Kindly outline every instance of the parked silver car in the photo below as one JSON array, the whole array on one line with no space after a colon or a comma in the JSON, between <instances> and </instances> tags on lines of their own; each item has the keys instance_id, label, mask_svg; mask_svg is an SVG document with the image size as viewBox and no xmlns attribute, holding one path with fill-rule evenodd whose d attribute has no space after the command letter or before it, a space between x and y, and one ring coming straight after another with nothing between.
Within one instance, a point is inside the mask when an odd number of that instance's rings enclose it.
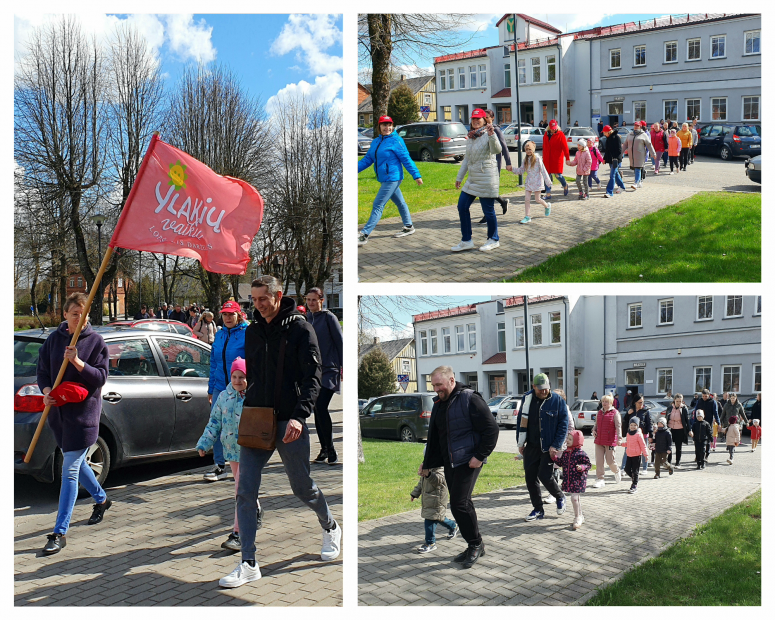
<instances>
[{"instance_id":1,"label":"parked silver car","mask_svg":"<svg viewBox=\"0 0 775 620\"><path fill-rule=\"evenodd\" d=\"M497 423L501 426L512 428L516 428L518 412L522 399L518 396L512 396L502 401L499 407L496 419Z\"/></svg>"},{"instance_id":2,"label":"parked silver car","mask_svg":"<svg viewBox=\"0 0 775 620\"><path fill-rule=\"evenodd\" d=\"M539 127L523 127L521 129L521 137L522 149L524 153L524 145L527 140L532 140L536 145L536 150L542 150L543 146L543 137L545 130ZM507 145L510 150L518 148L517 141L516 124L507 128L504 132L504 139Z\"/></svg>"},{"instance_id":3,"label":"parked silver car","mask_svg":"<svg viewBox=\"0 0 775 620\"><path fill-rule=\"evenodd\" d=\"M420 122L406 125L396 128L396 132L404 141L412 159L429 162L451 157L458 161L463 159L466 149L468 131L461 122Z\"/></svg>"},{"instance_id":4,"label":"parked silver car","mask_svg":"<svg viewBox=\"0 0 775 620\"><path fill-rule=\"evenodd\" d=\"M593 428L595 424L596 415L598 411L599 400L576 400L570 408L571 414L573 416L575 428L582 431Z\"/></svg>"}]
</instances>

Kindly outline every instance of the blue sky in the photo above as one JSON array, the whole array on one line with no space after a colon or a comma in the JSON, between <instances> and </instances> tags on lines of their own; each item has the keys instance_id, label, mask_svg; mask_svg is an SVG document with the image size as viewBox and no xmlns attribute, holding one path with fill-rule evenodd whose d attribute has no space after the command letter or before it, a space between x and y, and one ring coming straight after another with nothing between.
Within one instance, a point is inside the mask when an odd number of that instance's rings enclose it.
<instances>
[{"instance_id":1,"label":"blue sky","mask_svg":"<svg viewBox=\"0 0 775 620\"><path fill-rule=\"evenodd\" d=\"M664 13L652 14L611 14L590 12L577 14L544 14L532 12L526 12L530 16L548 23L565 32L571 32L593 27L611 25L634 21L651 19L665 15ZM462 51L498 45L498 31L496 24L503 17L503 13L496 14L477 14L465 32L477 31L472 40L467 43L458 51ZM433 73L433 57L438 54L430 53L424 57L416 59L416 67L402 66L401 73L408 75L413 75ZM359 68L364 69L367 65Z\"/></svg>"},{"instance_id":2,"label":"blue sky","mask_svg":"<svg viewBox=\"0 0 775 620\"><path fill-rule=\"evenodd\" d=\"M208 63L216 62L228 65L240 78L244 87L254 96L260 96L270 109L278 93L303 92L316 101L333 104L341 109L342 85L342 15L210 15L188 14L162 15L124 15L83 13L77 15L84 31L101 39L109 35L119 21L128 21L136 25L158 57L169 86L173 86L186 65L199 62ZM15 43L14 48L17 56L24 53L24 44L32 29L56 17L49 14L26 15L19 13L14 18Z\"/></svg>"}]
</instances>

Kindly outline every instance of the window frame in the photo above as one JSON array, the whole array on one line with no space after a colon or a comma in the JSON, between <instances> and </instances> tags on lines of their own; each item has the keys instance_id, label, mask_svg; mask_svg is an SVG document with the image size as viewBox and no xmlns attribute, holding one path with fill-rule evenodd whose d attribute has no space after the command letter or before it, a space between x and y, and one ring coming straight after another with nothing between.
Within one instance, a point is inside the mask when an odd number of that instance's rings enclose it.
<instances>
[{"instance_id":1,"label":"window frame","mask_svg":"<svg viewBox=\"0 0 775 620\"><path fill-rule=\"evenodd\" d=\"M496 329L497 351L499 353L506 353L506 325L505 321L501 321L496 323ZM502 338L502 346L501 343L501 336Z\"/></svg>"},{"instance_id":2,"label":"window frame","mask_svg":"<svg viewBox=\"0 0 775 620\"><path fill-rule=\"evenodd\" d=\"M438 355L438 328L430 329L429 328L430 351L430 355Z\"/></svg>"},{"instance_id":3,"label":"window frame","mask_svg":"<svg viewBox=\"0 0 775 620\"><path fill-rule=\"evenodd\" d=\"M556 83L557 79L557 63L556 54L545 56L546 62L547 72L546 70L547 83ZM554 68L554 79L550 79L550 67ZM552 62L548 62L551 57Z\"/></svg>"},{"instance_id":4,"label":"window frame","mask_svg":"<svg viewBox=\"0 0 775 620\"><path fill-rule=\"evenodd\" d=\"M761 295L757 296L756 297L755 306L753 316L761 316L761 308L760 310L761 302Z\"/></svg>"},{"instance_id":5,"label":"window frame","mask_svg":"<svg viewBox=\"0 0 775 620\"><path fill-rule=\"evenodd\" d=\"M731 296L724 296L724 319L728 319L741 318L744 316L744 295L733 295ZM728 310L729 298L740 298L740 310L739 314L729 315Z\"/></svg>"},{"instance_id":6,"label":"window frame","mask_svg":"<svg viewBox=\"0 0 775 620\"><path fill-rule=\"evenodd\" d=\"M609 49L609 70L621 70L621 48L616 48L614 49ZM617 52L618 60L618 66L613 66L612 61L614 56L614 52Z\"/></svg>"},{"instance_id":7,"label":"window frame","mask_svg":"<svg viewBox=\"0 0 775 620\"><path fill-rule=\"evenodd\" d=\"M686 40L686 62L694 62L702 60L701 49L701 45L702 37L695 37ZM690 58L689 54L690 46L694 42L698 42L698 58Z\"/></svg>"},{"instance_id":8,"label":"window frame","mask_svg":"<svg viewBox=\"0 0 775 620\"><path fill-rule=\"evenodd\" d=\"M633 120L645 120L647 117L647 103L644 99L643 101L632 101L633 116ZM640 106L642 103L642 108L643 112L642 116L638 117L636 113L636 106Z\"/></svg>"},{"instance_id":9,"label":"window frame","mask_svg":"<svg viewBox=\"0 0 775 620\"><path fill-rule=\"evenodd\" d=\"M657 326L663 326L674 325L675 311L675 307L674 298L666 298L658 300L658 321ZM672 310L672 320L668 322L662 322L662 303L670 303Z\"/></svg>"},{"instance_id":10,"label":"window frame","mask_svg":"<svg viewBox=\"0 0 775 620\"><path fill-rule=\"evenodd\" d=\"M455 75L454 68L451 68L447 70L448 82L448 90L455 90Z\"/></svg>"},{"instance_id":11,"label":"window frame","mask_svg":"<svg viewBox=\"0 0 775 620\"><path fill-rule=\"evenodd\" d=\"M469 89L477 89L476 81L477 83L477 65L470 66L469 64L468 68L469 82Z\"/></svg>"},{"instance_id":12,"label":"window frame","mask_svg":"<svg viewBox=\"0 0 775 620\"><path fill-rule=\"evenodd\" d=\"M673 64L678 63L678 43L677 39L672 41L665 41L663 45L663 64ZM667 60L667 45L674 45L675 47L674 60Z\"/></svg>"},{"instance_id":13,"label":"window frame","mask_svg":"<svg viewBox=\"0 0 775 620\"><path fill-rule=\"evenodd\" d=\"M428 339L428 335L427 330L420 330L418 331L420 342L420 356L429 356Z\"/></svg>"},{"instance_id":14,"label":"window frame","mask_svg":"<svg viewBox=\"0 0 775 620\"><path fill-rule=\"evenodd\" d=\"M726 34L719 34L717 35L710 35L709 40L709 60L714 60L723 59L727 58L727 54L726 39L727 38ZM723 38L723 42L724 54L720 56L713 56L713 45L714 39L720 39Z\"/></svg>"},{"instance_id":15,"label":"window frame","mask_svg":"<svg viewBox=\"0 0 775 620\"><path fill-rule=\"evenodd\" d=\"M678 120L677 110L678 108L677 104L678 100L669 99L667 100L662 100L663 104L663 117L665 120L676 121ZM675 118L669 118L669 114L667 113L666 104L671 102L675 102Z\"/></svg>"},{"instance_id":16,"label":"window frame","mask_svg":"<svg viewBox=\"0 0 775 620\"><path fill-rule=\"evenodd\" d=\"M504 88L511 88L511 63L504 63Z\"/></svg>"},{"instance_id":17,"label":"window frame","mask_svg":"<svg viewBox=\"0 0 775 620\"><path fill-rule=\"evenodd\" d=\"M457 353L462 353L466 352L465 326L461 324L455 326L455 331L456 341ZM462 340L462 347L461 344L461 338Z\"/></svg>"},{"instance_id":18,"label":"window frame","mask_svg":"<svg viewBox=\"0 0 775 620\"><path fill-rule=\"evenodd\" d=\"M742 121L761 121L760 114L761 106L760 95L746 95L741 97ZM757 114L756 118L745 118L745 99L756 99Z\"/></svg>"},{"instance_id":19,"label":"window frame","mask_svg":"<svg viewBox=\"0 0 775 620\"><path fill-rule=\"evenodd\" d=\"M530 316L531 336L532 346L543 346L542 313L538 313L536 314L531 314ZM539 327L540 341L536 342L536 327ZM535 320L537 316L537 321Z\"/></svg>"},{"instance_id":20,"label":"window frame","mask_svg":"<svg viewBox=\"0 0 775 620\"><path fill-rule=\"evenodd\" d=\"M627 325L628 325L627 329L643 329L643 302L632 302L627 305L627 310L628 316ZM632 324L632 315L631 317L632 309L635 305L640 307L640 323L635 325Z\"/></svg>"},{"instance_id":21,"label":"window frame","mask_svg":"<svg viewBox=\"0 0 775 620\"><path fill-rule=\"evenodd\" d=\"M549 331L550 340L550 344L554 345L558 344L562 344L562 316L561 312L557 311L551 311L548 313L550 333ZM556 324L558 327L558 338L556 342L554 340L554 329L553 329ZM552 319L554 314L556 316L556 320Z\"/></svg>"},{"instance_id":22,"label":"window frame","mask_svg":"<svg viewBox=\"0 0 775 620\"><path fill-rule=\"evenodd\" d=\"M656 394L663 395L667 394L668 391L672 391L673 383L673 367L665 367L663 368L656 368L656 373L655 377L656 383ZM663 386L667 389L660 390L660 373L669 371L670 384L669 387L667 385ZM667 374L664 375L666 379Z\"/></svg>"},{"instance_id":23,"label":"window frame","mask_svg":"<svg viewBox=\"0 0 775 620\"><path fill-rule=\"evenodd\" d=\"M633 46L633 68L638 68L647 66L646 47L648 47L644 44L641 44ZM637 63L638 56L638 52L639 48L643 50L643 62L640 64Z\"/></svg>"},{"instance_id":24,"label":"window frame","mask_svg":"<svg viewBox=\"0 0 775 620\"><path fill-rule=\"evenodd\" d=\"M630 368L628 369L624 369L624 385L641 385L641 384L645 386L645 368ZM628 381L627 378L629 372L637 372L641 373L643 377L643 381Z\"/></svg>"},{"instance_id":25,"label":"window frame","mask_svg":"<svg viewBox=\"0 0 775 620\"><path fill-rule=\"evenodd\" d=\"M514 319L515 349L525 348L525 327L524 316L515 316ZM520 343L519 334L521 329L521 345ZM518 321L521 321L521 325L518 325Z\"/></svg>"},{"instance_id":26,"label":"window frame","mask_svg":"<svg viewBox=\"0 0 775 620\"><path fill-rule=\"evenodd\" d=\"M541 83L541 61L540 57L531 57L531 84L537 84ZM536 73L536 69L538 69L538 80L535 79Z\"/></svg>"},{"instance_id":27,"label":"window frame","mask_svg":"<svg viewBox=\"0 0 775 620\"><path fill-rule=\"evenodd\" d=\"M442 351L444 354L448 354L452 353L451 338L451 331L450 327L442 327L441 330L442 347Z\"/></svg>"},{"instance_id":28,"label":"window frame","mask_svg":"<svg viewBox=\"0 0 775 620\"><path fill-rule=\"evenodd\" d=\"M442 91L446 91L446 70L441 70L440 73L439 77L440 83L440 90Z\"/></svg>"},{"instance_id":29,"label":"window frame","mask_svg":"<svg viewBox=\"0 0 775 620\"><path fill-rule=\"evenodd\" d=\"M746 51L748 36L751 33L758 33L759 47L760 49L761 29L755 29L753 30L744 31L743 52L743 56L761 55L761 50L754 52L748 52Z\"/></svg>"},{"instance_id":30,"label":"window frame","mask_svg":"<svg viewBox=\"0 0 775 620\"><path fill-rule=\"evenodd\" d=\"M728 99L727 95L722 97L710 97L711 113L711 117L710 119L711 123L716 123L714 122L723 123L728 122ZM713 118L714 100L719 101L724 100L724 118Z\"/></svg>"},{"instance_id":31,"label":"window frame","mask_svg":"<svg viewBox=\"0 0 775 620\"><path fill-rule=\"evenodd\" d=\"M477 350L477 334L476 323L466 323L466 330L468 349L469 352ZM471 336L473 336L473 345L472 347L471 340ZM470 328L473 327L473 329Z\"/></svg>"},{"instance_id":32,"label":"window frame","mask_svg":"<svg viewBox=\"0 0 775 620\"><path fill-rule=\"evenodd\" d=\"M487 64L482 64L478 66L480 88L486 88L487 84Z\"/></svg>"},{"instance_id":33,"label":"window frame","mask_svg":"<svg viewBox=\"0 0 775 620\"><path fill-rule=\"evenodd\" d=\"M708 376L707 389L711 390L712 383L713 367L711 366L693 366L694 372L694 392L701 392L704 386L698 388L697 381L697 370L709 370Z\"/></svg>"},{"instance_id":34,"label":"window frame","mask_svg":"<svg viewBox=\"0 0 775 620\"><path fill-rule=\"evenodd\" d=\"M756 394L762 391L761 388L761 369L762 363L753 363L752 366L752 393ZM756 381L757 373L759 376L759 389L756 388L757 383Z\"/></svg>"},{"instance_id":35,"label":"window frame","mask_svg":"<svg viewBox=\"0 0 775 620\"><path fill-rule=\"evenodd\" d=\"M721 366L721 374L722 376L721 391L733 392L740 393L740 389L742 377L742 364L725 364ZM738 385L737 389L734 388L732 380L728 389L725 384L726 369L737 369L737 379Z\"/></svg>"},{"instance_id":36,"label":"window frame","mask_svg":"<svg viewBox=\"0 0 775 620\"><path fill-rule=\"evenodd\" d=\"M702 98L685 98L685 112L687 116L684 118L692 118L687 114L689 114L688 110L688 106L690 101L699 101L699 113L695 116L697 116L698 120L702 118L701 112L702 104Z\"/></svg>"},{"instance_id":37,"label":"window frame","mask_svg":"<svg viewBox=\"0 0 775 620\"><path fill-rule=\"evenodd\" d=\"M714 299L712 295L707 295L703 296L696 296L696 304L695 321L700 322L713 321L714 319L713 313L714 307ZM699 312L701 300L710 298L710 317L700 318ZM707 300L705 303L707 304Z\"/></svg>"},{"instance_id":38,"label":"window frame","mask_svg":"<svg viewBox=\"0 0 775 620\"><path fill-rule=\"evenodd\" d=\"M467 89L466 84L466 70L465 66L460 66L462 67L458 67L458 78L459 90L463 90Z\"/></svg>"}]
</instances>

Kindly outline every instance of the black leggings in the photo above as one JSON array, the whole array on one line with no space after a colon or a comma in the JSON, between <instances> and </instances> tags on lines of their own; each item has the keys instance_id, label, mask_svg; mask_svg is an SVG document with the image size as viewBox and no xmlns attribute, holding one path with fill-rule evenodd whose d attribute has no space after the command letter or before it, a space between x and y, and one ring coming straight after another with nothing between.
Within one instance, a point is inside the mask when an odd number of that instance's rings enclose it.
<instances>
[{"instance_id":1,"label":"black leggings","mask_svg":"<svg viewBox=\"0 0 775 620\"><path fill-rule=\"evenodd\" d=\"M477 479L483 467L471 468L466 464L454 468L444 465L444 472L449 491L450 508L462 536L469 545L479 545L482 541L478 526L478 521L472 498L472 493Z\"/></svg>"},{"instance_id":2,"label":"black leggings","mask_svg":"<svg viewBox=\"0 0 775 620\"><path fill-rule=\"evenodd\" d=\"M321 387L318 398L315 405L315 423L317 435L322 448L329 449L333 448L332 423L328 408L333 395L334 391L330 389Z\"/></svg>"},{"instance_id":3,"label":"black leggings","mask_svg":"<svg viewBox=\"0 0 775 620\"><path fill-rule=\"evenodd\" d=\"M685 170L688 163L689 154L691 149L687 148L681 148L680 155L681 169Z\"/></svg>"},{"instance_id":4,"label":"black leggings","mask_svg":"<svg viewBox=\"0 0 775 620\"><path fill-rule=\"evenodd\" d=\"M685 432L683 428L679 429L669 429L673 440L673 450L676 456L676 465L680 464L681 459L683 442L685 437ZM672 463L672 459L673 451L668 456L668 463Z\"/></svg>"},{"instance_id":5,"label":"black leggings","mask_svg":"<svg viewBox=\"0 0 775 620\"><path fill-rule=\"evenodd\" d=\"M642 460L640 455L633 457L627 457L625 468L625 473L631 477L632 481L632 486L637 486L639 478L640 468L641 468Z\"/></svg>"}]
</instances>

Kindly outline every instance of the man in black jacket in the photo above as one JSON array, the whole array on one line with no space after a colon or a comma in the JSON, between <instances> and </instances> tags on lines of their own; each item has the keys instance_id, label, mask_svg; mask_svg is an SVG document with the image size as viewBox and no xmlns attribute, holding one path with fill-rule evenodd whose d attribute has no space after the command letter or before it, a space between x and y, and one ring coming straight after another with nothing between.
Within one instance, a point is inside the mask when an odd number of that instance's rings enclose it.
<instances>
[{"instance_id":1,"label":"man in black jacket","mask_svg":"<svg viewBox=\"0 0 775 620\"><path fill-rule=\"evenodd\" d=\"M336 560L340 552L341 529L333 517L323 494L310 477L310 440L306 420L313 412L320 387L321 371L320 354L314 329L297 309L292 297L283 297L281 282L272 276L263 276L252 282L251 294L255 308L254 321L245 332L245 349L248 387L245 396L243 412L246 407L274 407L277 424L276 448L280 455L294 495L315 512L323 532L322 561ZM255 559L255 536L257 524L256 504L260 487L262 470L274 452L242 446L240 453L237 513L240 530L242 561L233 572L218 583L223 587L236 587L262 577ZM275 400L278 371L280 384L279 395ZM278 368L283 342L284 348L282 367Z\"/></svg>"},{"instance_id":2,"label":"man in black jacket","mask_svg":"<svg viewBox=\"0 0 775 620\"><path fill-rule=\"evenodd\" d=\"M433 388L437 395L430 417L425 457L417 474L427 477L431 469L443 466L450 497L450 508L468 547L453 560L469 569L485 552L484 544L478 527L477 515L472 501L472 493L482 466L497 444L499 429L489 408L480 394L469 387L455 381L453 369L447 366L440 366L433 371L431 378Z\"/></svg>"},{"instance_id":3,"label":"man in black jacket","mask_svg":"<svg viewBox=\"0 0 775 620\"><path fill-rule=\"evenodd\" d=\"M618 185L620 189L615 192L620 194L620 190L624 190L625 186L619 170L622 159L622 145L621 140L616 129L612 129L609 125L603 126L603 133L606 138L604 153L604 161L610 165L610 178L606 188L605 198L612 198L614 193L614 184Z\"/></svg>"},{"instance_id":4,"label":"man in black jacket","mask_svg":"<svg viewBox=\"0 0 775 620\"><path fill-rule=\"evenodd\" d=\"M187 317L186 313L181 309L180 303L175 303L174 310L169 312L169 320L178 321L186 324Z\"/></svg>"}]
</instances>

